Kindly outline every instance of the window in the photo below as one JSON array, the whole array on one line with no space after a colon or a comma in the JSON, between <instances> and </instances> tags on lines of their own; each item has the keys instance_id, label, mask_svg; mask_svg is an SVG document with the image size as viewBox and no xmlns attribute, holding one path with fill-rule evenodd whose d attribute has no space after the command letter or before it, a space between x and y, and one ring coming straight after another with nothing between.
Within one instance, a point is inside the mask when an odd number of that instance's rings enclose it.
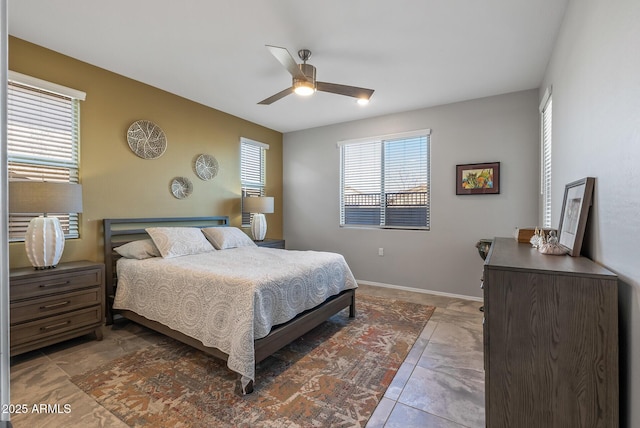
<instances>
[{"instance_id":1,"label":"window","mask_svg":"<svg viewBox=\"0 0 640 428\"><path fill-rule=\"evenodd\" d=\"M408 133L340 142L341 160L340 226L360 226L390 228L421 229L430 229L429 162L430 129Z\"/></svg>"},{"instance_id":2,"label":"window","mask_svg":"<svg viewBox=\"0 0 640 428\"><path fill-rule=\"evenodd\" d=\"M265 196L265 190L266 174L265 170L266 158L266 152L269 148L269 145L245 138L241 138L241 178L242 196ZM245 213L242 208L242 226L250 226L251 214Z\"/></svg>"},{"instance_id":3,"label":"window","mask_svg":"<svg viewBox=\"0 0 640 428\"><path fill-rule=\"evenodd\" d=\"M551 165L552 159L551 155L552 147L552 99L550 90L546 90L541 105L541 182L542 207L542 223L543 227L551 227Z\"/></svg>"},{"instance_id":4,"label":"window","mask_svg":"<svg viewBox=\"0 0 640 428\"><path fill-rule=\"evenodd\" d=\"M7 117L7 154L9 179L26 179L78 183L79 175L79 101L85 99L85 93L10 71L8 76ZM9 213L9 241L23 241L30 220L34 217L33 213ZM77 212L58 216L66 238L75 238L79 237L78 216Z\"/></svg>"}]
</instances>

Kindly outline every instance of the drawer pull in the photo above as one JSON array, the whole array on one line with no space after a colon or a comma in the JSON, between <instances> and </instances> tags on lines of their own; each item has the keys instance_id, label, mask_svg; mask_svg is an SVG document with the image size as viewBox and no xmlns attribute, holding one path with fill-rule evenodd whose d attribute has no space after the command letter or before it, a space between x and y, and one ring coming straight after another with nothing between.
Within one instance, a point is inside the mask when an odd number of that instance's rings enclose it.
<instances>
[{"instance_id":1,"label":"drawer pull","mask_svg":"<svg viewBox=\"0 0 640 428\"><path fill-rule=\"evenodd\" d=\"M66 320L66 321L59 323L41 327L40 330L43 331L47 331L65 326L71 323L71 321L70 320Z\"/></svg>"},{"instance_id":2,"label":"drawer pull","mask_svg":"<svg viewBox=\"0 0 640 428\"><path fill-rule=\"evenodd\" d=\"M480 287L480 289L484 289L484 280L481 280Z\"/></svg>"},{"instance_id":3,"label":"drawer pull","mask_svg":"<svg viewBox=\"0 0 640 428\"><path fill-rule=\"evenodd\" d=\"M53 287L62 286L70 284L70 280L67 280L67 281L55 283L47 284L40 284L39 287L42 288Z\"/></svg>"},{"instance_id":4,"label":"drawer pull","mask_svg":"<svg viewBox=\"0 0 640 428\"><path fill-rule=\"evenodd\" d=\"M63 301L65 302L61 302L53 304L45 305L40 307L40 310L45 310L59 307L67 305L71 303L71 301Z\"/></svg>"}]
</instances>

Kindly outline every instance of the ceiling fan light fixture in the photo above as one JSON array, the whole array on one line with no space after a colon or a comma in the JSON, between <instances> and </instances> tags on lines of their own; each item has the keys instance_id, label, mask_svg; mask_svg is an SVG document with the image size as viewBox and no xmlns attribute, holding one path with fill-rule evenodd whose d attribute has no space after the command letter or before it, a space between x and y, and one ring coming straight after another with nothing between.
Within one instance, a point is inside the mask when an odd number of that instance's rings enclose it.
<instances>
[{"instance_id":1,"label":"ceiling fan light fixture","mask_svg":"<svg viewBox=\"0 0 640 428\"><path fill-rule=\"evenodd\" d=\"M260 105L269 105L292 93L304 96L309 96L313 94L317 91L352 97L358 99L358 103L362 105L367 104L375 90L371 89L339 84L319 81L316 80L316 67L306 62L311 57L311 51L307 49L302 49L297 53L303 63L299 65L286 48L269 45L265 46L275 58L289 73L292 77L292 86L281 91L259 102Z\"/></svg>"},{"instance_id":2,"label":"ceiling fan light fixture","mask_svg":"<svg viewBox=\"0 0 640 428\"><path fill-rule=\"evenodd\" d=\"M308 96L313 94L316 90L316 89L312 82L300 80L296 80L293 85L294 87L294 92L299 95L304 96Z\"/></svg>"}]
</instances>

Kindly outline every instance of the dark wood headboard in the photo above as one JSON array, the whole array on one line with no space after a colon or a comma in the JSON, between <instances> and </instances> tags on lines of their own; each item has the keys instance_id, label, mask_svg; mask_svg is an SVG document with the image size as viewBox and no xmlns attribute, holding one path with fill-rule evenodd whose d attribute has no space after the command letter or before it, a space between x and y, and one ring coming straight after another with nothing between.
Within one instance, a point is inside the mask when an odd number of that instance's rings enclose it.
<instances>
[{"instance_id":1,"label":"dark wood headboard","mask_svg":"<svg viewBox=\"0 0 640 428\"><path fill-rule=\"evenodd\" d=\"M103 219L104 235L104 256L106 284L105 285L107 314L107 325L113 323L113 314L112 309L117 283L116 261L121 257L113 249L130 241L150 238L144 228L151 227L222 227L229 226L229 216L211 216L209 217L184 217L150 218L108 219Z\"/></svg>"}]
</instances>

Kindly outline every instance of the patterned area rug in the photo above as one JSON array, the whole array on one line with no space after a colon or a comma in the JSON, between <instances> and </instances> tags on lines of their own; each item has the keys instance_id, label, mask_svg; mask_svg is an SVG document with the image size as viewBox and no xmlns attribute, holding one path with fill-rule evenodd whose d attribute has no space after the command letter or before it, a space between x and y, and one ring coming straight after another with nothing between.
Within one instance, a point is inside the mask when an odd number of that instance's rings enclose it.
<instances>
[{"instance_id":1,"label":"patterned area rug","mask_svg":"<svg viewBox=\"0 0 640 428\"><path fill-rule=\"evenodd\" d=\"M435 308L418 304L357 295L357 318L349 320L347 310L343 310L315 329L257 365L255 389L251 395L240 396L237 391L238 377L221 361L170 339L148 348L117 359L87 373L73 377L72 381L104 407L130 426L176 427L338 427L364 426Z\"/></svg>"}]
</instances>

